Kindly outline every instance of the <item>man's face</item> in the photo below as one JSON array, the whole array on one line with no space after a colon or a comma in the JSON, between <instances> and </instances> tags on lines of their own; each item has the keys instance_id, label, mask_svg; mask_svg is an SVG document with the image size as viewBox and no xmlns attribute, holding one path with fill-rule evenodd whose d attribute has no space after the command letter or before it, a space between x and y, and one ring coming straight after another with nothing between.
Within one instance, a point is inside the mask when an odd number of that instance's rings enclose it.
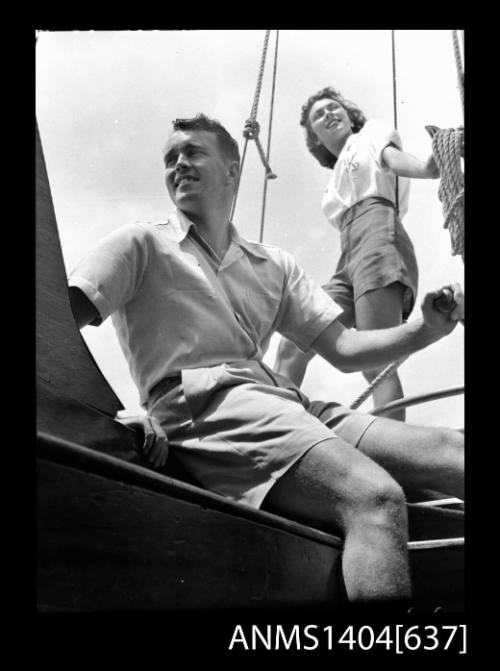
<instances>
[{"instance_id":1,"label":"man's face","mask_svg":"<svg viewBox=\"0 0 500 671\"><path fill-rule=\"evenodd\" d=\"M179 130L173 132L167 142L164 153L165 175L166 185L172 201L184 212L202 214L203 210L220 199L224 192L234 184L234 180L231 176L230 162L224 156L219 147L217 136L211 132L199 130Z\"/></svg>"}]
</instances>

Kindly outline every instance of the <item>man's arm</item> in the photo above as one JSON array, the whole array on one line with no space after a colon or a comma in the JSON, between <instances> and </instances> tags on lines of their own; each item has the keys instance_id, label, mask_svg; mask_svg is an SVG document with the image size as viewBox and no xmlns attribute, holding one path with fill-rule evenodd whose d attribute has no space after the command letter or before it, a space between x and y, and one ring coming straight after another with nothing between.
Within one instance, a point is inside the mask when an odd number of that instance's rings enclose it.
<instances>
[{"instance_id":1,"label":"man's arm","mask_svg":"<svg viewBox=\"0 0 500 671\"><path fill-rule=\"evenodd\" d=\"M140 432L144 437L144 441L142 446L142 450L147 459L156 467L162 467L166 464L169 446L167 436L156 419L149 416L135 416L122 418L118 417L116 419L133 430ZM79 329L93 322L100 317L98 310L82 290L74 286L68 287L72 311L77 325Z\"/></svg>"},{"instance_id":2,"label":"man's arm","mask_svg":"<svg viewBox=\"0 0 500 671\"><path fill-rule=\"evenodd\" d=\"M71 307L77 326L80 329L89 324L90 324L100 316L98 310L82 290L75 286L69 286L68 288Z\"/></svg>"},{"instance_id":3,"label":"man's arm","mask_svg":"<svg viewBox=\"0 0 500 671\"><path fill-rule=\"evenodd\" d=\"M367 331L346 330L338 319L325 329L310 347L342 372L352 372L379 368L424 348L452 332L458 321L464 319L464 297L459 285L453 285L427 294L422 304L422 317L402 325L386 329ZM443 313L434 303L442 294L444 289L452 291L455 306L451 312Z\"/></svg>"},{"instance_id":4,"label":"man's arm","mask_svg":"<svg viewBox=\"0 0 500 671\"><path fill-rule=\"evenodd\" d=\"M393 171L397 176L412 178L429 178L433 179L439 177L439 170L432 154L424 161L404 151L402 151L392 145L388 145L382 152L383 163Z\"/></svg>"}]
</instances>

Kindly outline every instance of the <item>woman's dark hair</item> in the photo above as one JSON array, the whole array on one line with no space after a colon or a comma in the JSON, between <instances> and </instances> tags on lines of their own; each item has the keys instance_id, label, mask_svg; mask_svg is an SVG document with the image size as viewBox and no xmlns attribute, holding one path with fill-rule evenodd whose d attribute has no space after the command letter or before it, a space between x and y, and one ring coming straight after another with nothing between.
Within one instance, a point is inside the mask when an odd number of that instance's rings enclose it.
<instances>
[{"instance_id":1,"label":"woman's dark hair","mask_svg":"<svg viewBox=\"0 0 500 671\"><path fill-rule=\"evenodd\" d=\"M201 113L192 118L174 119L173 126L174 131L181 130L201 130L213 133L217 136L220 149L226 158L231 161L237 161L240 165L240 157L238 145L221 123Z\"/></svg>"},{"instance_id":2,"label":"woman's dark hair","mask_svg":"<svg viewBox=\"0 0 500 671\"><path fill-rule=\"evenodd\" d=\"M338 158L330 152L326 147L319 142L317 136L312 130L309 123L309 113L314 103L319 100L327 98L338 101L346 111L352 124L353 132L356 133L363 127L366 122L366 118L361 110L353 103L342 96L337 90L332 87L325 87L309 98L306 103L302 106L300 125L304 127L306 131L306 143L309 150L322 166L329 168L333 168Z\"/></svg>"}]
</instances>

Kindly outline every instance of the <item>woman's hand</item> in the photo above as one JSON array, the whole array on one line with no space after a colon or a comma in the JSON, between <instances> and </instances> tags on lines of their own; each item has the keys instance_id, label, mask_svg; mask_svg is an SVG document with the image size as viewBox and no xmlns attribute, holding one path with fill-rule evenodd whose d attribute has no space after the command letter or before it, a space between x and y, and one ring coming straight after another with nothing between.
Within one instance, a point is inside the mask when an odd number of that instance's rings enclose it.
<instances>
[{"instance_id":1,"label":"woman's hand","mask_svg":"<svg viewBox=\"0 0 500 671\"><path fill-rule=\"evenodd\" d=\"M433 154L431 154L427 160L425 164L425 169L428 178L433 179L439 178L440 174L439 168L436 162Z\"/></svg>"}]
</instances>

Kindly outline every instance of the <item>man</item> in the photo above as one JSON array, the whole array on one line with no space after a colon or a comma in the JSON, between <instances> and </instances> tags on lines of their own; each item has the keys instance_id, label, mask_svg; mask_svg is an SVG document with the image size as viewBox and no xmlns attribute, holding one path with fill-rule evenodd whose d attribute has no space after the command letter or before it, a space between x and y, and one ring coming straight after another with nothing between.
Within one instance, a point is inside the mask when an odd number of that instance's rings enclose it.
<instances>
[{"instance_id":1,"label":"man","mask_svg":"<svg viewBox=\"0 0 500 671\"><path fill-rule=\"evenodd\" d=\"M239 177L239 154L237 144L220 124L200 114L192 119L176 120L164 151L166 186L177 209L164 224L127 225L112 233L76 268L70 279L70 297L78 326L97 325L111 315L142 402L162 439L146 441L146 450L153 465L164 465L168 446L202 486L230 498L287 517L319 523L344 535L343 572L348 598L353 602L406 600L411 593L407 551L407 525L404 489L422 487L461 497L463 490L463 435L458 431L410 426L397 421L355 413L335 403L310 402L291 381L273 372L261 359L273 332L278 330L305 351L312 349L342 371L363 370L381 366L429 345L452 331L463 314L463 297L458 286L449 287L457 307L450 313L439 312L432 303L442 291L429 293L422 304L423 317L391 329L359 332L346 330L337 319L342 310L306 275L289 254L270 246L243 240L229 219Z\"/></svg>"}]
</instances>

